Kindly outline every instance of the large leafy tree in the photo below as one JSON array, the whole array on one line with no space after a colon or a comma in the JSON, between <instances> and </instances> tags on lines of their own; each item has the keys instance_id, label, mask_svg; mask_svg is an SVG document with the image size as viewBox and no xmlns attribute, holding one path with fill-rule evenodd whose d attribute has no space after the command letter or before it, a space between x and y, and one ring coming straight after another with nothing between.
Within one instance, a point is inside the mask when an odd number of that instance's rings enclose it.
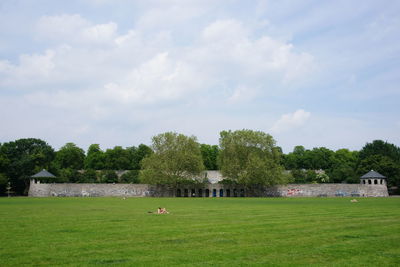
<instances>
[{"instance_id":1,"label":"large leafy tree","mask_svg":"<svg viewBox=\"0 0 400 267\"><path fill-rule=\"evenodd\" d=\"M360 151L359 156L359 160L357 166L357 172L359 176L364 174L372 169L382 174L387 177L389 186L396 186L400 187L400 148L394 145L384 141L380 140L375 140L371 143L367 143Z\"/></svg>"},{"instance_id":2,"label":"large leafy tree","mask_svg":"<svg viewBox=\"0 0 400 267\"><path fill-rule=\"evenodd\" d=\"M84 166L85 154L84 150L80 148L73 143L67 143L67 144L60 148L60 150L56 152L56 155L54 163L60 169L70 168L76 170L83 169Z\"/></svg>"},{"instance_id":3,"label":"large leafy tree","mask_svg":"<svg viewBox=\"0 0 400 267\"><path fill-rule=\"evenodd\" d=\"M219 152L219 149L217 145L215 145L201 144L200 148L203 160L203 163L206 169L209 170L217 170L218 168L217 160Z\"/></svg>"},{"instance_id":4,"label":"large leafy tree","mask_svg":"<svg viewBox=\"0 0 400 267\"><path fill-rule=\"evenodd\" d=\"M388 143L381 140L374 140L373 142L369 143L368 143L360 150L359 157L360 161L365 159L371 156L378 155L386 156L396 162L400 162L400 147L398 147L393 144Z\"/></svg>"},{"instance_id":5,"label":"large leafy tree","mask_svg":"<svg viewBox=\"0 0 400 267\"><path fill-rule=\"evenodd\" d=\"M3 164L1 172L8 178L14 191L18 194L22 194L26 193L29 185L29 177L42 169L49 169L51 163L55 155L54 149L44 141L39 139L31 138L21 139L12 142L4 143L0 148L0 156L1 154Z\"/></svg>"},{"instance_id":6,"label":"large leafy tree","mask_svg":"<svg viewBox=\"0 0 400 267\"><path fill-rule=\"evenodd\" d=\"M104 155L105 157L105 169L110 170L125 170L130 169L130 165L129 152L120 146L116 146L112 149L107 149Z\"/></svg>"},{"instance_id":7,"label":"large leafy tree","mask_svg":"<svg viewBox=\"0 0 400 267\"><path fill-rule=\"evenodd\" d=\"M85 157L84 165L85 169L102 170L105 168L105 156L99 145L100 144L93 144L89 146L86 158Z\"/></svg>"},{"instance_id":8,"label":"large leafy tree","mask_svg":"<svg viewBox=\"0 0 400 267\"><path fill-rule=\"evenodd\" d=\"M130 167L129 169L134 170L140 170L141 168L141 161L146 157L152 154L153 153L152 149L148 146L143 144L141 144L137 147L133 146L126 149L127 150L129 155Z\"/></svg>"},{"instance_id":9,"label":"large leafy tree","mask_svg":"<svg viewBox=\"0 0 400 267\"><path fill-rule=\"evenodd\" d=\"M185 135L172 132L167 132L153 137L152 140L152 150L155 152L142 160L142 170L140 174L140 178L141 182L152 184L165 184L175 186L182 183L192 182L198 177L204 169L199 143L197 142L197 138L193 136L185 136Z\"/></svg>"},{"instance_id":10,"label":"large leafy tree","mask_svg":"<svg viewBox=\"0 0 400 267\"><path fill-rule=\"evenodd\" d=\"M332 155L330 161L331 161L331 165L327 172L330 178L331 178L331 182L339 183L345 181L349 183L359 183L359 177L356 172L356 167L358 159L358 151L351 151L347 149L339 149Z\"/></svg>"},{"instance_id":11,"label":"large leafy tree","mask_svg":"<svg viewBox=\"0 0 400 267\"><path fill-rule=\"evenodd\" d=\"M271 135L259 131L245 130L240 130L236 131L222 131L220 134L220 146L219 163L220 169L224 177L234 182L246 185L272 185L284 183L286 182L282 166L279 164L281 155L275 144L275 142Z\"/></svg>"}]
</instances>

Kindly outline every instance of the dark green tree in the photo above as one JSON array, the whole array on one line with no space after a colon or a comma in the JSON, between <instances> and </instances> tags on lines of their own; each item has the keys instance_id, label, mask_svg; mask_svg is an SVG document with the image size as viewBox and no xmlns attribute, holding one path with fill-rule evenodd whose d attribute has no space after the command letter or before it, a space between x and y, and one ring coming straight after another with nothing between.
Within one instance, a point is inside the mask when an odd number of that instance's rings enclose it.
<instances>
[{"instance_id":1,"label":"dark green tree","mask_svg":"<svg viewBox=\"0 0 400 267\"><path fill-rule=\"evenodd\" d=\"M356 172L356 167L358 159L358 151L350 151L347 149L338 149L331 157L331 167L326 171L329 176L331 182L338 183L344 182L351 183L359 183L359 177Z\"/></svg>"},{"instance_id":2,"label":"dark green tree","mask_svg":"<svg viewBox=\"0 0 400 267\"><path fill-rule=\"evenodd\" d=\"M120 182L123 183L130 183L134 184L139 183L139 170L129 170L128 172L124 173L121 177Z\"/></svg>"},{"instance_id":3,"label":"dark green tree","mask_svg":"<svg viewBox=\"0 0 400 267\"><path fill-rule=\"evenodd\" d=\"M88 169L101 170L105 169L105 157L104 153L100 148L99 144L93 144L89 146L86 158L85 159L84 165L85 169Z\"/></svg>"},{"instance_id":4,"label":"dark green tree","mask_svg":"<svg viewBox=\"0 0 400 267\"><path fill-rule=\"evenodd\" d=\"M57 178L57 182L66 183L79 183L82 179L82 174L75 169L69 168L65 168L59 170Z\"/></svg>"},{"instance_id":5,"label":"dark green tree","mask_svg":"<svg viewBox=\"0 0 400 267\"><path fill-rule=\"evenodd\" d=\"M88 169L84 171L80 177L82 179L78 182L85 183L97 183L98 181L98 176L96 170L90 169Z\"/></svg>"},{"instance_id":6,"label":"dark green tree","mask_svg":"<svg viewBox=\"0 0 400 267\"><path fill-rule=\"evenodd\" d=\"M54 162L58 169L62 169L69 168L77 170L83 169L84 165L85 158L85 154L84 150L78 147L73 143L67 143L67 144L60 148L60 150L56 152L56 154Z\"/></svg>"},{"instance_id":7,"label":"dark green tree","mask_svg":"<svg viewBox=\"0 0 400 267\"><path fill-rule=\"evenodd\" d=\"M200 144L200 148L203 160L203 163L206 169L209 170L216 170L218 169L217 158L218 160L219 149L217 145Z\"/></svg>"},{"instance_id":8,"label":"dark green tree","mask_svg":"<svg viewBox=\"0 0 400 267\"><path fill-rule=\"evenodd\" d=\"M103 170L101 174L101 182L104 183L118 183L118 176L115 171L111 170Z\"/></svg>"},{"instance_id":9,"label":"dark green tree","mask_svg":"<svg viewBox=\"0 0 400 267\"><path fill-rule=\"evenodd\" d=\"M146 157L152 154L153 153L152 149L148 146L143 144L141 144L137 147L133 146L126 149L128 151L130 162L130 168L128 169L136 170L140 170L141 168L141 161Z\"/></svg>"},{"instance_id":10,"label":"dark green tree","mask_svg":"<svg viewBox=\"0 0 400 267\"><path fill-rule=\"evenodd\" d=\"M387 142L385 142L381 140L374 140L373 142L369 143L366 144L360 151L359 155L359 159L360 161L365 159L371 156L380 155L387 157L391 159L395 162L400 162L400 148L394 145Z\"/></svg>"},{"instance_id":11,"label":"dark green tree","mask_svg":"<svg viewBox=\"0 0 400 267\"><path fill-rule=\"evenodd\" d=\"M380 140L375 140L371 143L367 143L360 151L357 167L357 174L360 176L364 174L372 169L378 172L387 177L388 186L395 186L400 187L400 148L394 145L384 141Z\"/></svg>"},{"instance_id":12,"label":"dark green tree","mask_svg":"<svg viewBox=\"0 0 400 267\"><path fill-rule=\"evenodd\" d=\"M26 194L29 186L29 177L43 169L49 169L51 163L55 155L53 148L44 141L39 139L31 138L26 139L19 139L15 141L2 144L0 148L0 154L3 159L1 160L5 166L2 166L2 173L6 175L11 183L14 191L18 194Z\"/></svg>"},{"instance_id":13,"label":"dark green tree","mask_svg":"<svg viewBox=\"0 0 400 267\"><path fill-rule=\"evenodd\" d=\"M128 151L124 149L120 146L116 146L112 149L107 149L105 153L104 152L105 160L105 169L110 170L127 170L131 168L130 164L129 153Z\"/></svg>"}]
</instances>

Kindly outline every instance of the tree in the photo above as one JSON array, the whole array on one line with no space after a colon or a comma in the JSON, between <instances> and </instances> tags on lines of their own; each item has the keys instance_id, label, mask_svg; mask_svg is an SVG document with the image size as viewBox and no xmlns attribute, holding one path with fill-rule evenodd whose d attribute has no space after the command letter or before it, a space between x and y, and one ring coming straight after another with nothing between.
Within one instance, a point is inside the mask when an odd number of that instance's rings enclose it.
<instances>
[{"instance_id":1,"label":"tree","mask_svg":"<svg viewBox=\"0 0 400 267\"><path fill-rule=\"evenodd\" d=\"M58 173L57 180L58 182L69 183L77 183L82 179L81 176L82 176L76 169L68 168L63 168L65 169L60 169Z\"/></svg>"},{"instance_id":2,"label":"tree","mask_svg":"<svg viewBox=\"0 0 400 267\"><path fill-rule=\"evenodd\" d=\"M15 141L2 144L0 148L0 155L5 158L3 163L7 166L3 166L1 172L7 176L14 190L17 194L26 194L29 186L29 177L43 169L49 169L51 163L54 158L54 149L43 140L32 138L28 138L26 139L20 139Z\"/></svg>"},{"instance_id":3,"label":"tree","mask_svg":"<svg viewBox=\"0 0 400 267\"><path fill-rule=\"evenodd\" d=\"M118 181L118 177L115 171L111 170L106 170L102 172L101 177L101 182L104 183L117 183Z\"/></svg>"},{"instance_id":4,"label":"tree","mask_svg":"<svg viewBox=\"0 0 400 267\"><path fill-rule=\"evenodd\" d=\"M120 182L125 183L130 183L134 184L139 183L139 170L131 170L125 173L121 176Z\"/></svg>"},{"instance_id":5,"label":"tree","mask_svg":"<svg viewBox=\"0 0 400 267\"><path fill-rule=\"evenodd\" d=\"M219 152L219 149L217 145L213 145L201 144L200 147L201 152L203 160L203 163L206 169L209 170L216 170L218 169L217 160Z\"/></svg>"},{"instance_id":6,"label":"tree","mask_svg":"<svg viewBox=\"0 0 400 267\"><path fill-rule=\"evenodd\" d=\"M120 146L116 146L112 149L107 149L105 153L104 152L105 162L105 169L110 170L125 170L130 169L130 162L129 155L128 151L124 149Z\"/></svg>"},{"instance_id":7,"label":"tree","mask_svg":"<svg viewBox=\"0 0 400 267\"><path fill-rule=\"evenodd\" d=\"M105 167L104 161L105 159L104 153L100 148L99 144L93 144L89 146L86 158L85 159L84 165L85 169L103 170Z\"/></svg>"},{"instance_id":8,"label":"tree","mask_svg":"<svg viewBox=\"0 0 400 267\"><path fill-rule=\"evenodd\" d=\"M400 187L400 148L394 145L384 141L380 140L375 140L371 143L367 143L360 151L357 167L357 172L359 176L364 174L372 169L378 172L387 177L387 181L389 186L395 186Z\"/></svg>"},{"instance_id":9,"label":"tree","mask_svg":"<svg viewBox=\"0 0 400 267\"><path fill-rule=\"evenodd\" d=\"M67 144L60 148L60 150L56 152L55 160L55 164L58 168L59 169L71 168L76 170L83 169L84 166L85 154L84 150L78 147L73 143L67 143Z\"/></svg>"},{"instance_id":10,"label":"tree","mask_svg":"<svg viewBox=\"0 0 400 267\"><path fill-rule=\"evenodd\" d=\"M386 156L387 157L391 159L395 162L400 162L400 148L394 145L387 142L385 142L381 140L375 140L371 143L367 143L360 151L359 157L360 161L365 159L371 156L378 155Z\"/></svg>"},{"instance_id":11,"label":"tree","mask_svg":"<svg viewBox=\"0 0 400 267\"><path fill-rule=\"evenodd\" d=\"M152 184L165 184L173 186L177 186L178 184L190 182L196 180L204 169L199 143L197 141L196 137L192 136L189 137L182 134L171 132L168 132L152 137L152 148L154 153L142 160L142 170L140 174L140 178L141 182Z\"/></svg>"},{"instance_id":12,"label":"tree","mask_svg":"<svg viewBox=\"0 0 400 267\"><path fill-rule=\"evenodd\" d=\"M236 131L222 131L220 134L220 144L219 165L223 176L235 182L246 185L266 185L266 186L285 183L286 181L283 171L283 167L279 164L281 156L278 149L276 149L275 142L271 135L259 131L245 130L240 130Z\"/></svg>"},{"instance_id":13,"label":"tree","mask_svg":"<svg viewBox=\"0 0 400 267\"><path fill-rule=\"evenodd\" d=\"M140 165L142 160L153 153L152 149L146 145L142 144L141 144L137 147L135 147L135 146L127 148L128 153L129 155L130 163L130 167L129 169L135 170L139 170L141 169L141 165Z\"/></svg>"},{"instance_id":14,"label":"tree","mask_svg":"<svg viewBox=\"0 0 400 267\"><path fill-rule=\"evenodd\" d=\"M349 183L359 183L359 177L356 172L356 166L358 159L358 151L350 151L347 149L338 149L331 157L331 167L327 171L328 177L329 175L331 181L335 183L339 183L345 181Z\"/></svg>"},{"instance_id":15,"label":"tree","mask_svg":"<svg viewBox=\"0 0 400 267\"><path fill-rule=\"evenodd\" d=\"M7 183L8 185L8 180L6 176L2 173L0 173L0 195L4 195L6 191Z\"/></svg>"},{"instance_id":16,"label":"tree","mask_svg":"<svg viewBox=\"0 0 400 267\"><path fill-rule=\"evenodd\" d=\"M98 179L96 170L90 169L88 169L84 171L80 178L82 179L78 182L85 183L97 183L98 181Z\"/></svg>"},{"instance_id":17,"label":"tree","mask_svg":"<svg viewBox=\"0 0 400 267\"><path fill-rule=\"evenodd\" d=\"M389 157L377 154L378 155L372 155L360 161L358 168L358 172L359 176L363 175L371 170L374 170L387 177L388 186L400 186L400 165L390 158Z\"/></svg>"}]
</instances>

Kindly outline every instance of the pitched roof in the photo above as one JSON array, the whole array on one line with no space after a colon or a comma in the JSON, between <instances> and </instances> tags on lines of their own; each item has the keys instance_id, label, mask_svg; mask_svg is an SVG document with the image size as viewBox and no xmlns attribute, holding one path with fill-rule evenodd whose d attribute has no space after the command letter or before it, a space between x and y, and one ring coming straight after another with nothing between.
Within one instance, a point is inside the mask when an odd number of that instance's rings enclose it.
<instances>
[{"instance_id":1,"label":"pitched roof","mask_svg":"<svg viewBox=\"0 0 400 267\"><path fill-rule=\"evenodd\" d=\"M43 170L36 174L30 177L35 178L55 178L55 176L46 170L44 168Z\"/></svg>"},{"instance_id":2,"label":"pitched roof","mask_svg":"<svg viewBox=\"0 0 400 267\"><path fill-rule=\"evenodd\" d=\"M375 171L371 170L371 171L360 177L363 179L374 178L386 178L386 177Z\"/></svg>"}]
</instances>

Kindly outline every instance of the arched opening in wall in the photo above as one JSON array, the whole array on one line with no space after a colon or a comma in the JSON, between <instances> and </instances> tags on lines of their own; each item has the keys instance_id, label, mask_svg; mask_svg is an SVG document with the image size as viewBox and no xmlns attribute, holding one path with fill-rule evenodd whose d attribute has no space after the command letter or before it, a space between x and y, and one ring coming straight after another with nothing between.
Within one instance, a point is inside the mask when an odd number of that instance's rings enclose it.
<instances>
[{"instance_id":1,"label":"arched opening in wall","mask_svg":"<svg viewBox=\"0 0 400 267\"><path fill-rule=\"evenodd\" d=\"M226 196L228 197L232 196L231 195L230 189L226 189Z\"/></svg>"},{"instance_id":2,"label":"arched opening in wall","mask_svg":"<svg viewBox=\"0 0 400 267\"><path fill-rule=\"evenodd\" d=\"M203 196L202 189L198 189L198 197L202 197Z\"/></svg>"},{"instance_id":3,"label":"arched opening in wall","mask_svg":"<svg viewBox=\"0 0 400 267\"><path fill-rule=\"evenodd\" d=\"M369 181L368 179L368 184L372 184L370 179Z\"/></svg>"},{"instance_id":4,"label":"arched opening in wall","mask_svg":"<svg viewBox=\"0 0 400 267\"><path fill-rule=\"evenodd\" d=\"M374 183L374 184L378 184L378 182L375 178Z\"/></svg>"},{"instance_id":5,"label":"arched opening in wall","mask_svg":"<svg viewBox=\"0 0 400 267\"><path fill-rule=\"evenodd\" d=\"M196 196L195 189L191 189L191 197L195 197Z\"/></svg>"},{"instance_id":6,"label":"arched opening in wall","mask_svg":"<svg viewBox=\"0 0 400 267\"><path fill-rule=\"evenodd\" d=\"M241 189L240 192L240 197L244 197L245 193L244 189Z\"/></svg>"},{"instance_id":7,"label":"arched opening in wall","mask_svg":"<svg viewBox=\"0 0 400 267\"><path fill-rule=\"evenodd\" d=\"M363 180L363 184L366 184L366 182L367 181Z\"/></svg>"},{"instance_id":8,"label":"arched opening in wall","mask_svg":"<svg viewBox=\"0 0 400 267\"><path fill-rule=\"evenodd\" d=\"M233 189L233 195L234 197L238 197L238 194L237 189Z\"/></svg>"},{"instance_id":9,"label":"arched opening in wall","mask_svg":"<svg viewBox=\"0 0 400 267\"><path fill-rule=\"evenodd\" d=\"M177 197L181 197L181 189L177 189L176 196Z\"/></svg>"},{"instance_id":10,"label":"arched opening in wall","mask_svg":"<svg viewBox=\"0 0 400 267\"><path fill-rule=\"evenodd\" d=\"M217 197L217 190L215 189L213 189L212 194L213 197Z\"/></svg>"},{"instance_id":11,"label":"arched opening in wall","mask_svg":"<svg viewBox=\"0 0 400 267\"><path fill-rule=\"evenodd\" d=\"M381 179L380 182L380 184L383 184L383 179Z\"/></svg>"},{"instance_id":12,"label":"arched opening in wall","mask_svg":"<svg viewBox=\"0 0 400 267\"><path fill-rule=\"evenodd\" d=\"M219 192L219 197L223 197L223 189L220 189Z\"/></svg>"},{"instance_id":13,"label":"arched opening in wall","mask_svg":"<svg viewBox=\"0 0 400 267\"><path fill-rule=\"evenodd\" d=\"M188 189L184 189L184 197L188 197Z\"/></svg>"},{"instance_id":14,"label":"arched opening in wall","mask_svg":"<svg viewBox=\"0 0 400 267\"><path fill-rule=\"evenodd\" d=\"M205 197L209 197L210 196L210 192L209 189L206 189L205 192Z\"/></svg>"}]
</instances>

